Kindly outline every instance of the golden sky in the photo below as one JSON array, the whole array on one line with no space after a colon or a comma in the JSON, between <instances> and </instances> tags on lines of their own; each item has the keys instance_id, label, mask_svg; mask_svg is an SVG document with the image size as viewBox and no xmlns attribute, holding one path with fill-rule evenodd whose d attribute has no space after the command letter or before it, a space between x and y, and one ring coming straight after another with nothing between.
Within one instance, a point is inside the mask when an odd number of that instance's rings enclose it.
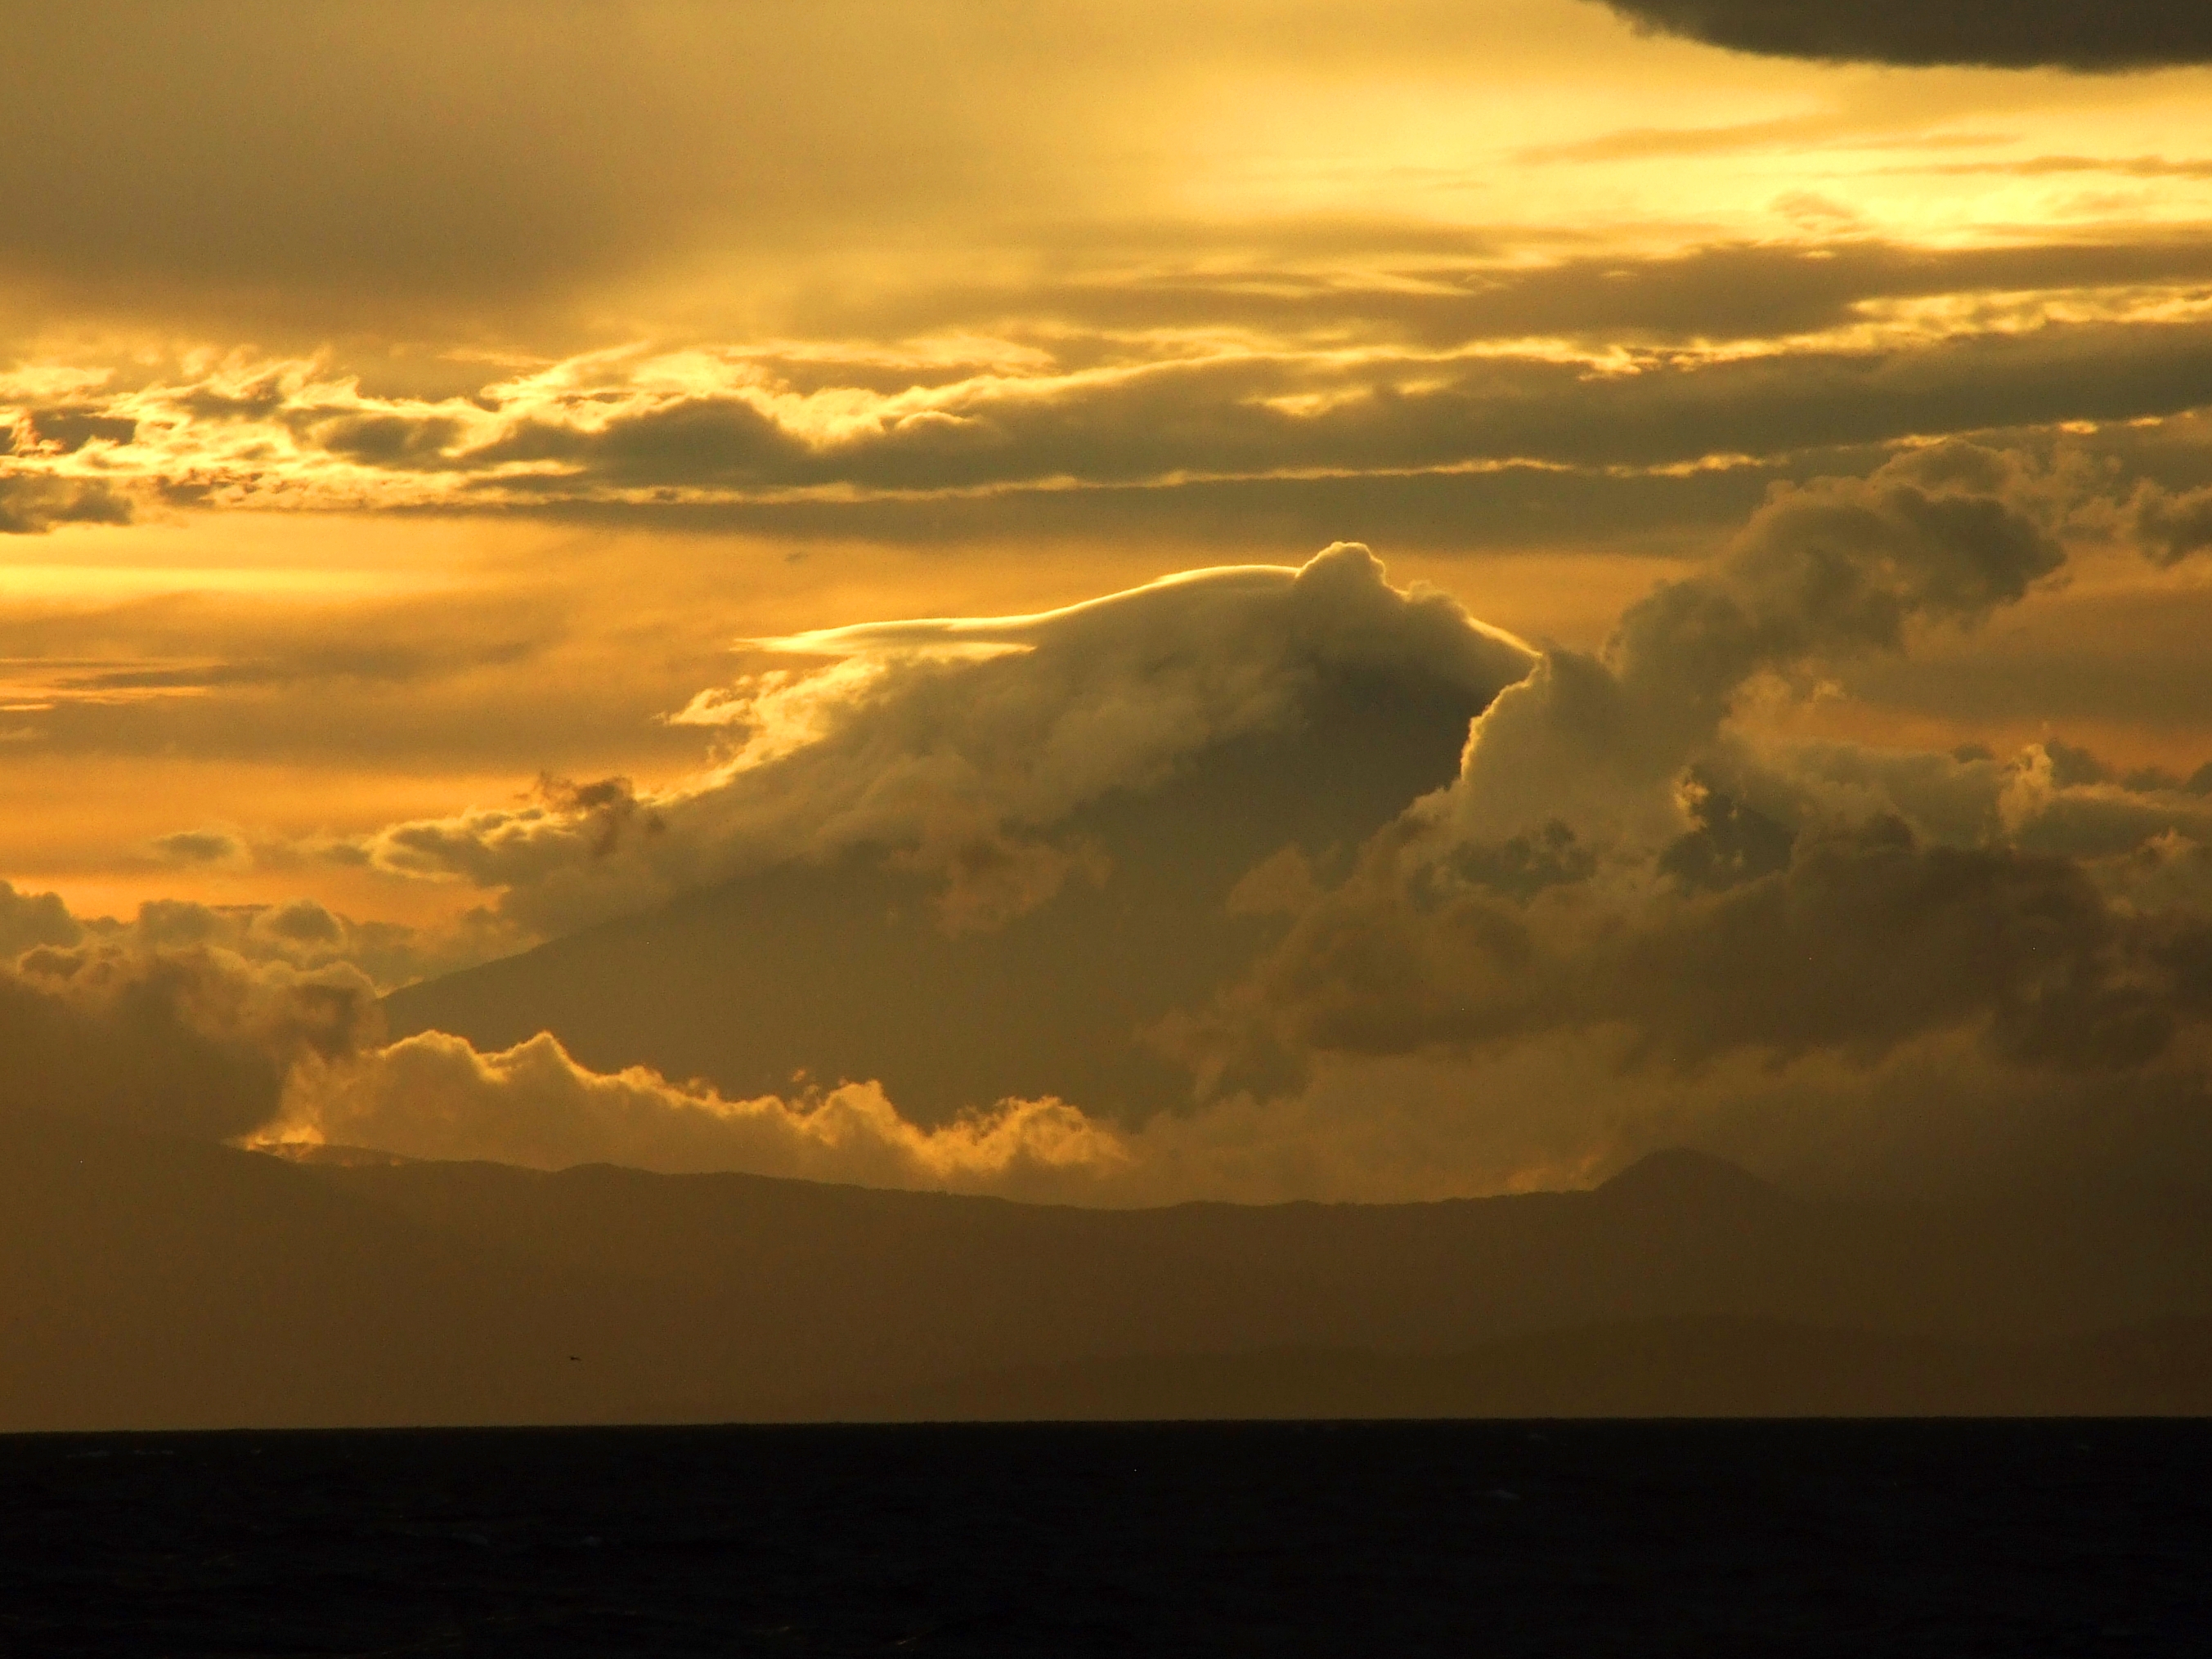
<instances>
[{"instance_id":1,"label":"golden sky","mask_svg":"<svg viewBox=\"0 0 2212 1659\"><path fill-rule=\"evenodd\" d=\"M2030 6L2007 27L1980 5L1832 7L1557 0L809 0L131 4L6 5L0 131L11 174L0 243L0 880L124 926L149 902L228 906L234 922L314 900L380 986L550 937L608 909L532 908L514 867L406 853L405 826L586 812L572 787L619 776L646 805L702 800L743 750L691 708L832 721L761 678L823 661L761 643L866 621L1041 613L1197 568L1298 564L1345 540L1533 646L1596 653L1653 587L1738 562L1755 591L1778 503L1891 488L1975 493L2063 550L1979 599L1912 587L1899 635L1768 654L1725 690L1728 744L1897 757L2004 769L1977 836L2063 858L2176 857L2212 807L2212 44L2183 8L2120 7L2099 26ZM1442 1182L1502 1179L1527 1146Z\"/></svg>"}]
</instances>

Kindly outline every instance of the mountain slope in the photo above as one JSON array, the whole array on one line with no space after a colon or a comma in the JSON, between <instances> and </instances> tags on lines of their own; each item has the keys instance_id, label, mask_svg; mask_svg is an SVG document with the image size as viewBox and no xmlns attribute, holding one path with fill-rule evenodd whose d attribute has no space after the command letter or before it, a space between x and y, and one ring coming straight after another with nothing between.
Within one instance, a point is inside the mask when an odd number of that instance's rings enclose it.
<instances>
[{"instance_id":1,"label":"mountain slope","mask_svg":"<svg viewBox=\"0 0 2212 1659\"><path fill-rule=\"evenodd\" d=\"M1189 1079L1141 1038L1169 1011L1196 1005L1255 957L1273 925L1266 915L1230 913L1228 896L1248 871L1288 847L1318 859L1349 851L1418 797L1452 778L1478 699L1462 686L1409 675L1337 675L1310 690L1296 727L1217 744L1152 787L1113 791L1052 829L1051 838L1085 862L1048 902L994 926L949 931L938 904L940 887L881 848L861 848L823 864L784 864L490 963L393 993L384 1006L394 1036L440 1029L496 1050L550 1030L580 1060L599 1070L645 1063L675 1079L704 1078L735 1098L787 1091L799 1072L822 1082L878 1079L906 1114L927 1123L1009 1097L1058 1096L1104 1114L1138 1116L1188 1096Z\"/></svg>"},{"instance_id":2,"label":"mountain slope","mask_svg":"<svg viewBox=\"0 0 2212 1659\"><path fill-rule=\"evenodd\" d=\"M854 1414L1060 1414L1080 1403L1186 1416L1244 1399L1399 1414L1456 1400L1465 1410L1681 1410L1682 1389L1739 1369L1781 1378L1769 1391L1697 1395L1765 1411L1881 1399L1904 1409L2008 1409L1987 1345L2060 1340L2106 1328L2212 1313L2212 1231L2196 1212L2054 1208L1966 1215L1802 1204L1711 1161L1643 1166L1600 1191L1401 1206L1217 1206L1114 1212L736 1176L665 1177L598 1166L550 1175L483 1164L313 1165L11 1115L0 1135L0 1428L720 1419ZM2138 1346L2059 1366L2106 1382L2049 1398L2142 1410L2177 1396L2145 1380L2165 1364L2193 1388L2197 1349ZM1357 1389L1289 1377L1271 1397L1249 1385L1284 1352L1351 1354ZM1823 1366L1891 1378L1887 1395L1807 1394ZM1440 1358L1506 1342L1467 1374ZM1675 1332L1641 1372L1655 1328ZM1804 1358L1863 1349L1849 1364Z\"/></svg>"}]
</instances>

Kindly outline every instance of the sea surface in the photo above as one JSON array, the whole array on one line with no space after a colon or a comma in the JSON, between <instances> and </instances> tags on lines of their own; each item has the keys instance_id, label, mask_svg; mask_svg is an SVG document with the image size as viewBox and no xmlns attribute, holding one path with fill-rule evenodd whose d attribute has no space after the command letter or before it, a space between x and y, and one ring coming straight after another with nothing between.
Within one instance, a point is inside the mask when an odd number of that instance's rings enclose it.
<instances>
[{"instance_id":1,"label":"sea surface","mask_svg":"<svg viewBox=\"0 0 2212 1659\"><path fill-rule=\"evenodd\" d=\"M0 1437L0 1654L45 1655L2212 1655L2212 1422L1697 1422L912 1426L213 1433Z\"/></svg>"}]
</instances>

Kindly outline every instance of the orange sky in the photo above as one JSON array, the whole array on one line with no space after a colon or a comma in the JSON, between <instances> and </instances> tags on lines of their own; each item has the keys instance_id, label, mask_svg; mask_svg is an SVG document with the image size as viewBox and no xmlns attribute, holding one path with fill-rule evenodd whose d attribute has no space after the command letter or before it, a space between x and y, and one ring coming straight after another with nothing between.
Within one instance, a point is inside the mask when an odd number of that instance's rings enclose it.
<instances>
[{"instance_id":1,"label":"orange sky","mask_svg":"<svg viewBox=\"0 0 2212 1659\"><path fill-rule=\"evenodd\" d=\"M150 849L161 835L224 825L245 838L349 834L551 773L674 777L701 756L656 719L721 675L726 641L878 616L1030 609L1228 556L1290 561L1348 536L1523 634L1591 644L1655 575L1704 556L1776 478L1864 471L1890 445L1990 429L2185 487L2204 452L2183 412L2212 304L2212 79L2193 68L2133 76L1795 63L1639 34L1584 0L1340 8L1224 1L1193 6L698 8L464 9L212 7L116 33L89 7L10 28L40 88L0 117L27 190L0 238L0 419L15 423L1 542L0 873L107 906L170 893L264 899L307 890L395 916L422 914L428 895L286 867L179 868ZM2204 700L2172 697L2206 599L2201 574L2113 561L2118 575L2041 599L2021 621L2048 671L2031 698L2003 665L2010 639L1951 645L1942 684L1899 680L1838 721L1860 736L2075 733L2133 764L2212 756ZM2132 592L2167 623L2141 650L2147 684L2073 695L2074 661L2109 659Z\"/></svg>"},{"instance_id":2,"label":"orange sky","mask_svg":"<svg viewBox=\"0 0 2212 1659\"><path fill-rule=\"evenodd\" d=\"M691 810L758 757L743 730L674 719L688 708L860 720L872 658L840 681L763 641L870 621L1038 613L1205 567L1299 565L1338 541L1372 547L1402 596L1437 590L1536 648L1599 654L1661 583L1710 580L1790 635L1777 566L1797 514L1846 548L1867 522L1907 539L1948 512L2029 538L1991 592L1914 589L1893 623L1747 656L1694 762L1770 766L1805 817L1901 814L1924 839L2075 860L2129 915L2155 908L2212 827L2212 72L2179 22L2171 52L2047 16L1967 49L1802 43L1759 56L1655 31L1673 0L1163 0L392 4L89 3L9 17L0 131L14 177L0 257L0 883L119 923L165 900L219 907L239 930L309 899L344 918L343 947L384 987L520 948L570 925L528 896L548 823L574 841L600 810ZM1686 769L1669 823L1704 797Z\"/></svg>"}]
</instances>

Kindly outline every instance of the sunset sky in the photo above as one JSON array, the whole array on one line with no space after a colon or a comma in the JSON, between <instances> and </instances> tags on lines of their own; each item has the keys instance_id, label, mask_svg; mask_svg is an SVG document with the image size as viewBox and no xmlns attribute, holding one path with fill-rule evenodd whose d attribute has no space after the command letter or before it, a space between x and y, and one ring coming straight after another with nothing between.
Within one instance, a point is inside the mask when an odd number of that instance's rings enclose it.
<instances>
[{"instance_id":1,"label":"sunset sky","mask_svg":"<svg viewBox=\"0 0 2212 1659\"><path fill-rule=\"evenodd\" d=\"M805 0L83 4L4 7L0 337L0 948L27 1021L128 1022L122 987L204 971L232 988L163 1017L279 1079L217 1127L555 1164L587 1155L1097 1199L1432 1195L1582 1182L1679 1139L1844 1184L2021 1160L2212 1176L2212 31L2193 8L1572 0ZM929 884L947 939L1007 927L1130 865L1080 814L1206 768L1213 745L1295 722L1308 680L1347 665L1489 707L1455 778L1328 863L1291 849L1235 889L1276 931L1145 1039L1196 1081L1146 1110L1083 1099L1073 1081L922 1111L890 1077L813 1077L827 1097L627 1073L352 1025L302 1047L266 999L398 987L854 847ZM520 1127L555 1073L575 1135Z\"/></svg>"}]
</instances>

